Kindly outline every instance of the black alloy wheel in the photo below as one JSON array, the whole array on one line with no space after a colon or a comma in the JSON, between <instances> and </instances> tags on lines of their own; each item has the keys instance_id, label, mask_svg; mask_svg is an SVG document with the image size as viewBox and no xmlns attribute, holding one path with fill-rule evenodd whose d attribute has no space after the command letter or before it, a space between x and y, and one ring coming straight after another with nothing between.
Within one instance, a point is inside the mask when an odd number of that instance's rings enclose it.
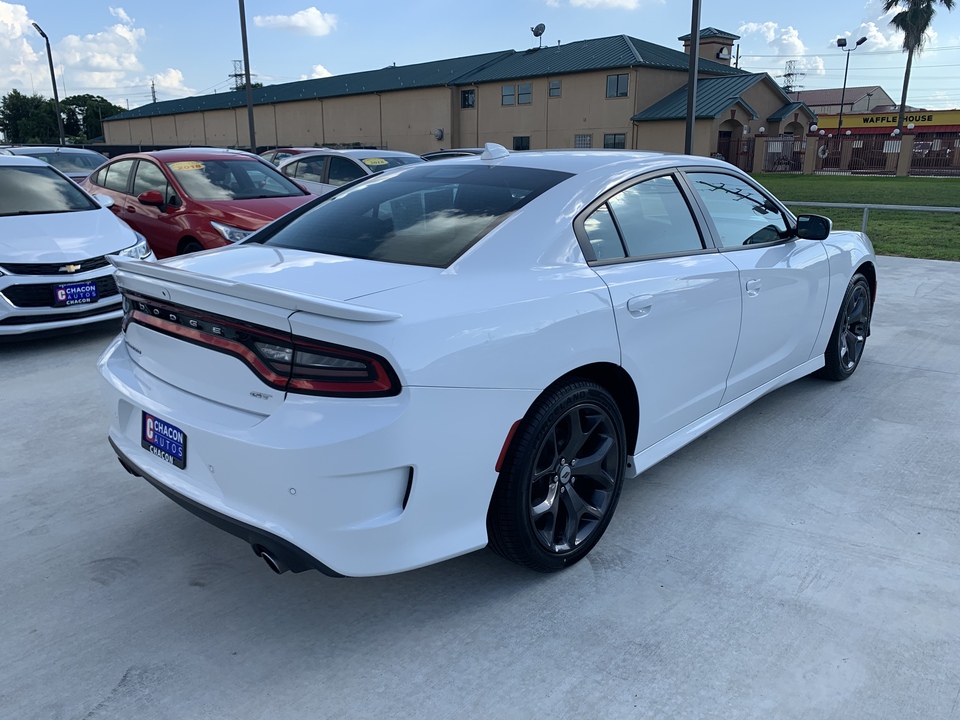
<instances>
[{"instance_id":1,"label":"black alloy wheel","mask_svg":"<svg viewBox=\"0 0 960 720\"><path fill-rule=\"evenodd\" d=\"M862 357L870 327L871 311L871 291L866 278L860 274L855 274L848 285L825 355L825 365L820 375L833 380L844 380L850 377L856 369Z\"/></svg>"},{"instance_id":2,"label":"black alloy wheel","mask_svg":"<svg viewBox=\"0 0 960 720\"><path fill-rule=\"evenodd\" d=\"M590 381L575 380L548 391L537 401L519 426L504 463L488 516L488 528L491 547L505 558L542 572L556 571L581 559L595 546L609 523L620 495L625 467L625 436L622 418L614 400L604 388Z\"/></svg>"}]
</instances>

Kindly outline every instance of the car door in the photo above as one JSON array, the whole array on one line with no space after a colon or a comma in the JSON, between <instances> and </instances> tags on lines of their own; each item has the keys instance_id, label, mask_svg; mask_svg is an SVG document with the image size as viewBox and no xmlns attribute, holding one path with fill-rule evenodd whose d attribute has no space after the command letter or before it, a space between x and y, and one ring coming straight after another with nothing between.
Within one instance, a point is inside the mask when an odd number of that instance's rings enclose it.
<instances>
[{"instance_id":1,"label":"car door","mask_svg":"<svg viewBox=\"0 0 960 720\"><path fill-rule=\"evenodd\" d=\"M718 170L698 171L685 172L704 208L720 251L739 271L743 309L739 345L728 380L724 403L735 399L809 360L816 350L813 346L821 326L829 287L828 253L821 242L788 237L791 222L780 206L769 196L744 178Z\"/></svg>"},{"instance_id":2,"label":"car door","mask_svg":"<svg viewBox=\"0 0 960 720\"><path fill-rule=\"evenodd\" d=\"M280 169L287 176L295 180L307 190L316 195L322 195L331 191L334 187L325 181L325 169L328 159L326 156L308 157L291 162Z\"/></svg>"},{"instance_id":3,"label":"car door","mask_svg":"<svg viewBox=\"0 0 960 720\"><path fill-rule=\"evenodd\" d=\"M736 348L740 321L740 295L737 268L711 246L679 184L673 172L643 178L613 192L588 208L576 225L583 249L595 271L609 287L621 346L621 364L636 382L640 407L638 453L719 407Z\"/></svg>"},{"instance_id":4,"label":"car door","mask_svg":"<svg viewBox=\"0 0 960 720\"><path fill-rule=\"evenodd\" d=\"M154 252L160 257L167 257L176 254L181 228L178 222L178 210L183 203L161 168L150 160L140 160L135 170L131 195L121 216L125 221L145 236ZM152 190L159 192L164 200L164 205L160 206L142 204L139 199L142 194Z\"/></svg>"},{"instance_id":5,"label":"car door","mask_svg":"<svg viewBox=\"0 0 960 720\"><path fill-rule=\"evenodd\" d=\"M124 209L128 203L130 188L135 159L123 159L111 163L101 168L89 181L97 187L91 188L93 192L106 195L113 199L114 205L109 209L122 220L126 214Z\"/></svg>"}]
</instances>

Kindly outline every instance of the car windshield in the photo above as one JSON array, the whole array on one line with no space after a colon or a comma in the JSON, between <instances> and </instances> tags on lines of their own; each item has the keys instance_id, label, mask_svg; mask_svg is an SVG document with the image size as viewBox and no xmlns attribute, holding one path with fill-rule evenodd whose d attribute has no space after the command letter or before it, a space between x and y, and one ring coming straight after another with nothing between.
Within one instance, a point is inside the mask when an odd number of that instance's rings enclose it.
<instances>
[{"instance_id":1,"label":"car windshield","mask_svg":"<svg viewBox=\"0 0 960 720\"><path fill-rule=\"evenodd\" d=\"M0 168L0 216L28 215L85 211L97 209L99 206L72 182L48 167L12 166L3 164Z\"/></svg>"},{"instance_id":2,"label":"car windshield","mask_svg":"<svg viewBox=\"0 0 960 720\"><path fill-rule=\"evenodd\" d=\"M100 166L106 159L98 153L92 152L25 151L18 151L16 155L32 157L46 162L64 173L88 173Z\"/></svg>"},{"instance_id":3,"label":"car windshield","mask_svg":"<svg viewBox=\"0 0 960 720\"><path fill-rule=\"evenodd\" d=\"M568 173L529 168L480 166L449 163L422 163L421 166L363 181L313 206L303 214L271 231L269 227L255 236L252 242L347 257L442 268L446 267L504 217L568 177Z\"/></svg>"},{"instance_id":4,"label":"car windshield","mask_svg":"<svg viewBox=\"0 0 960 720\"><path fill-rule=\"evenodd\" d=\"M425 162L421 157L390 156L384 157L373 157L355 158L360 162L366 166L372 172L377 172L406 165Z\"/></svg>"},{"instance_id":5,"label":"car windshield","mask_svg":"<svg viewBox=\"0 0 960 720\"><path fill-rule=\"evenodd\" d=\"M298 196L308 194L264 161L241 158L221 159L210 159L170 162L166 164L187 195L197 200L238 200Z\"/></svg>"}]
</instances>

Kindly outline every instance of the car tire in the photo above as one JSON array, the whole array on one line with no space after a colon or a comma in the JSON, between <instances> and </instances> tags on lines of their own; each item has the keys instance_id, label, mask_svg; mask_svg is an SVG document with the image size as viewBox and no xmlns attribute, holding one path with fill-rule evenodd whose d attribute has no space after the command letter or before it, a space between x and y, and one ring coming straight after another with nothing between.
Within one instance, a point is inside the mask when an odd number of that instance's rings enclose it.
<instances>
[{"instance_id":1,"label":"car tire","mask_svg":"<svg viewBox=\"0 0 960 720\"><path fill-rule=\"evenodd\" d=\"M194 239L189 239L182 243L178 251L178 255L183 255L201 251L205 249L200 242Z\"/></svg>"},{"instance_id":2,"label":"car tire","mask_svg":"<svg viewBox=\"0 0 960 720\"><path fill-rule=\"evenodd\" d=\"M626 446L624 424L619 408L609 392L596 383L583 379L574 379L549 388L533 405L518 426L504 460L488 513L487 525L490 547L502 557L540 572L558 571L582 559L598 542L613 515L622 489L626 458Z\"/></svg>"},{"instance_id":3,"label":"car tire","mask_svg":"<svg viewBox=\"0 0 960 720\"><path fill-rule=\"evenodd\" d=\"M818 374L823 378L838 381L846 380L853 374L860 362L869 332L871 313L871 290L868 282L862 274L857 273L851 279L846 290L825 354L825 364Z\"/></svg>"}]
</instances>

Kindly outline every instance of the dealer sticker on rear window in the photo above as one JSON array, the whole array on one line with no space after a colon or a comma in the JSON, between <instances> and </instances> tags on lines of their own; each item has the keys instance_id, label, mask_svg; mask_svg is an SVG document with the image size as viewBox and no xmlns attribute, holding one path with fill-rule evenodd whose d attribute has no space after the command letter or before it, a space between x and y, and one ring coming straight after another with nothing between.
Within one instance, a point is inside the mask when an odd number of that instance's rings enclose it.
<instances>
[{"instance_id":1,"label":"dealer sticker on rear window","mask_svg":"<svg viewBox=\"0 0 960 720\"><path fill-rule=\"evenodd\" d=\"M142 447L155 455L181 469L185 469L186 435L181 429L161 419L146 412L142 412L142 434L141 443Z\"/></svg>"}]
</instances>

